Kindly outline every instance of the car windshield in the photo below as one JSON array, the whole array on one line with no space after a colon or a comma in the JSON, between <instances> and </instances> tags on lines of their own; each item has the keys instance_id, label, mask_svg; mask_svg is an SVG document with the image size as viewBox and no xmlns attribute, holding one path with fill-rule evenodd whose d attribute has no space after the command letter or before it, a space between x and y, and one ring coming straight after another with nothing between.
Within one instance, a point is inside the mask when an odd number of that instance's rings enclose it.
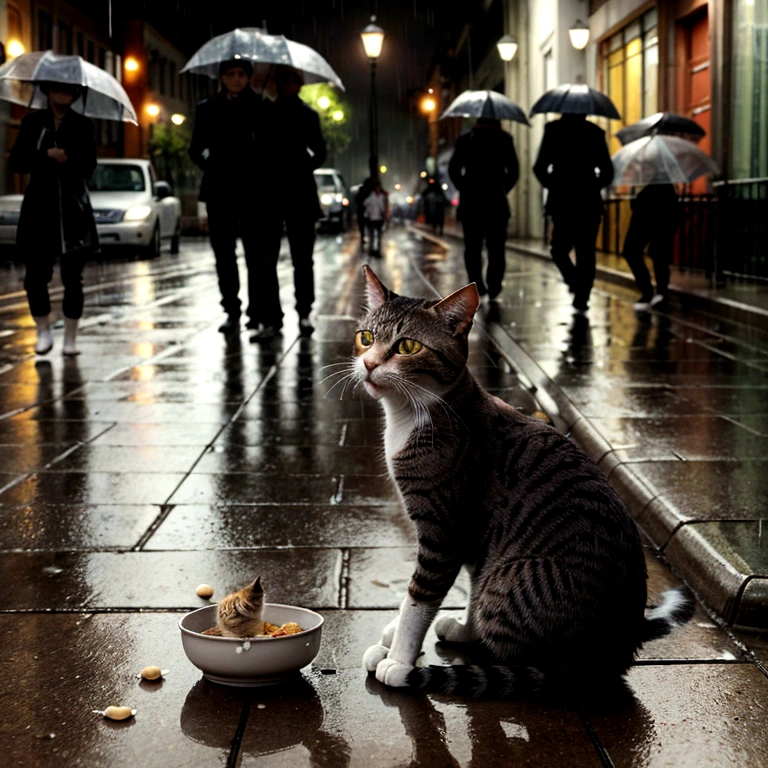
<instances>
[{"instance_id":1,"label":"car windshield","mask_svg":"<svg viewBox=\"0 0 768 768\"><path fill-rule=\"evenodd\" d=\"M333 174L320 174L316 173L315 176L316 183L318 187L335 187L335 182Z\"/></svg>"},{"instance_id":2,"label":"car windshield","mask_svg":"<svg viewBox=\"0 0 768 768\"><path fill-rule=\"evenodd\" d=\"M90 191L109 191L116 192L120 191L137 192L146 191L143 169L137 165L99 163L88 185Z\"/></svg>"}]
</instances>

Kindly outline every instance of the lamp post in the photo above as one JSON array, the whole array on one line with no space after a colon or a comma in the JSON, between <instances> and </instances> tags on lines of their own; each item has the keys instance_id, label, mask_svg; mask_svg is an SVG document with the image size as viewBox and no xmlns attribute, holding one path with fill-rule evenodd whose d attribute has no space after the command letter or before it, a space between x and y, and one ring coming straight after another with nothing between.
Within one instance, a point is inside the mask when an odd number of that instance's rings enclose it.
<instances>
[{"instance_id":1,"label":"lamp post","mask_svg":"<svg viewBox=\"0 0 768 768\"><path fill-rule=\"evenodd\" d=\"M571 43L576 50L582 50L588 45L590 34L590 27L582 21L577 19L575 23L568 30Z\"/></svg>"},{"instance_id":2,"label":"lamp post","mask_svg":"<svg viewBox=\"0 0 768 768\"><path fill-rule=\"evenodd\" d=\"M370 141L369 164L370 175L377 178L379 173L378 162L378 128L375 83L376 62L381 52L385 32L375 24L376 17L372 15L370 24L360 33L365 51L370 61L371 67L371 83L369 109L369 137Z\"/></svg>"}]
</instances>

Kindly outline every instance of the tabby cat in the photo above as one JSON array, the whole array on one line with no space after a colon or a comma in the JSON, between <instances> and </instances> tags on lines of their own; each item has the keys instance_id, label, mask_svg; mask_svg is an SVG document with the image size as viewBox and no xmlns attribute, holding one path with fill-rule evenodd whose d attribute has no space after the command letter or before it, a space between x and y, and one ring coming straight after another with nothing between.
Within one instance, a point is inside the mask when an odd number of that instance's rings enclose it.
<instances>
[{"instance_id":1,"label":"tabby cat","mask_svg":"<svg viewBox=\"0 0 768 768\"><path fill-rule=\"evenodd\" d=\"M384 447L388 469L418 535L418 560L397 620L385 628L381 642L365 651L363 666L385 685L481 695L513 696L620 681L643 642L662 636L691 618L694 599L681 587L664 592L660 605L646 612L646 569L639 533L624 503L599 469L574 443L540 420L525 415L482 389L467 368L468 336L480 298L473 283L439 301L402 297L388 290L366 266L368 312L356 334L352 376L384 406L385 418ZM471 588L464 620L442 617L435 630L441 640L460 643L477 642L491 662L489 666L415 667L426 632L463 565L469 572Z\"/></svg>"},{"instance_id":2,"label":"tabby cat","mask_svg":"<svg viewBox=\"0 0 768 768\"><path fill-rule=\"evenodd\" d=\"M224 597L218 604L217 611L217 625L211 630L206 630L206 634L215 634L225 637L255 637L264 633L264 621L263 617L265 598L261 577L259 575L253 583Z\"/></svg>"}]
</instances>

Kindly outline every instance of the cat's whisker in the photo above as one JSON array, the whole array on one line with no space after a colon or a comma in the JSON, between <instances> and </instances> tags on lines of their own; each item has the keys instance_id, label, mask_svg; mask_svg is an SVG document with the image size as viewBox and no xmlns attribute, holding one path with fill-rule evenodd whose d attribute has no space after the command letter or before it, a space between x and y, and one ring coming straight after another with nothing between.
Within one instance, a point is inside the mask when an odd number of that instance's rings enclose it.
<instances>
[{"instance_id":1,"label":"cat's whisker","mask_svg":"<svg viewBox=\"0 0 768 768\"><path fill-rule=\"evenodd\" d=\"M318 384L322 384L334 377L349 375L349 370L342 370L340 371L336 371L329 374L318 382Z\"/></svg>"},{"instance_id":2,"label":"cat's whisker","mask_svg":"<svg viewBox=\"0 0 768 768\"><path fill-rule=\"evenodd\" d=\"M338 380L329 388L325 394L325 397L328 397L335 388L342 385L341 395L340 393L339 399L342 399L346 390L347 385L355 379L354 372L346 372L344 376Z\"/></svg>"}]
</instances>

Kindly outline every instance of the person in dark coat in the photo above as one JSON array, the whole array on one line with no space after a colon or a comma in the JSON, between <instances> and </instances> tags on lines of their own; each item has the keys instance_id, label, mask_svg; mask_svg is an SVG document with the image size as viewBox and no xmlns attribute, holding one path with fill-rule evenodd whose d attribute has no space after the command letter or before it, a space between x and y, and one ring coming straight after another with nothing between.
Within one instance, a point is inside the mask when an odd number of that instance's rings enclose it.
<instances>
[{"instance_id":1,"label":"person in dark coat","mask_svg":"<svg viewBox=\"0 0 768 768\"><path fill-rule=\"evenodd\" d=\"M259 237L253 222L253 210L265 188L256 179L257 152L264 148L258 144L258 132L263 104L261 96L255 93L249 85L253 67L246 59L222 62L219 69L222 88L216 96L201 101L197 106L193 134L188 151L190 158L204 171L198 200L206 203L211 244L214 253L222 306L228 317L218 330L224 333L236 332L240 329L241 302L239 296L240 282L235 243L239 234L243 244L248 274L248 328L258 328L257 301L258 284L255 279L256 261L259 256Z\"/></svg>"},{"instance_id":2,"label":"person in dark coat","mask_svg":"<svg viewBox=\"0 0 768 768\"><path fill-rule=\"evenodd\" d=\"M446 201L445 194L439 181L440 178L430 177L426 188L422 194L422 199L424 206L425 223L432 227L433 231L442 236L444 226Z\"/></svg>"},{"instance_id":3,"label":"person in dark coat","mask_svg":"<svg viewBox=\"0 0 768 768\"><path fill-rule=\"evenodd\" d=\"M283 313L280 301L277 267L283 230L287 234L293 266L295 301L300 333L308 337L314 330L310 318L314 297L313 255L316 222L322 215L313 170L322 166L327 155L318 113L300 99L298 94L303 84L301 73L291 67L279 66L274 73L278 98L264 109L266 132L264 147L262 178L271 196L258 210L263 250L258 265L259 302L261 327L251 341L263 341L273 338L283 326Z\"/></svg>"},{"instance_id":4,"label":"person in dark coat","mask_svg":"<svg viewBox=\"0 0 768 768\"><path fill-rule=\"evenodd\" d=\"M506 265L505 244L510 211L507 196L518 180L519 166L512 136L501 129L500 121L488 118L479 118L475 126L470 132L459 137L448 167L449 176L460 193L459 216L462 220L465 245L465 264L469 281L475 282L481 296L487 295L493 301L501 291ZM482 261L482 246L485 239L488 256L486 279L483 278Z\"/></svg>"},{"instance_id":5,"label":"person in dark coat","mask_svg":"<svg viewBox=\"0 0 768 768\"><path fill-rule=\"evenodd\" d=\"M603 205L600 190L611 184L613 177L613 167L606 143L604 131L581 115L567 115L546 124L544 134L533 169L536 176L548 192L545 211L554 220L551 247L552 258L574 296L573 307L580 311L586 311L595 275L595 244L603 212ZM576 265L571 261L570 252L573 247L576 253Z\"/></svg>"},{"instance_id":6,"label":"person in dark coat","mask_svg":"<svg viewBox=\"0 0 768 768\"><path fill-rule=\"evenodd\" d=\"M17 231L16 246L26 265L24 285L38 334L35 352L45 355L54 346L49 324L51 308L48 290L56 257L60 257L61 280L64 286L63 311L65 323L64 355L79 355L76 345L77 327L83 311L82 272L86 258L98 249L98 236L86 184L96 168L96 148L93 125L90 119L73 111L70 105L82 94L78 87L58 83L42 83L39 88L48 96L49 108L27 114L22 121L18 136L9 156L9 167L19 173L31 173L31 178L24 195Z\"/></svg>"},{"instance_id":7,"label":"person in dark coat","mask_svg":"<svg viewBox=\"0 0 768 768\"><path fill-rule=\"evenodd\" d=\"M632 215L623 248L623 255L633 272L641 296L634 306L637 310L645 310L667 301L674 240L681 218L679 198L673 184L651 184L644 187L632 202ZM656 287L655 296L649 271L645 263L643 252L647 244L653 265Z\"/></svg>"},{"instance_id":8,"label":"person in dark coat","mask_svg":"<svg viewBox=\"0 0 768 768\"><path fill-rule=\"evenodd\" d=\"M365 247L367 226L364 208L365 199L370 195L379 179L374 176L368 176L360 185L357 192L355 202L357 219L360 236L360 248Z\"/></svg>"}]
</instances>

